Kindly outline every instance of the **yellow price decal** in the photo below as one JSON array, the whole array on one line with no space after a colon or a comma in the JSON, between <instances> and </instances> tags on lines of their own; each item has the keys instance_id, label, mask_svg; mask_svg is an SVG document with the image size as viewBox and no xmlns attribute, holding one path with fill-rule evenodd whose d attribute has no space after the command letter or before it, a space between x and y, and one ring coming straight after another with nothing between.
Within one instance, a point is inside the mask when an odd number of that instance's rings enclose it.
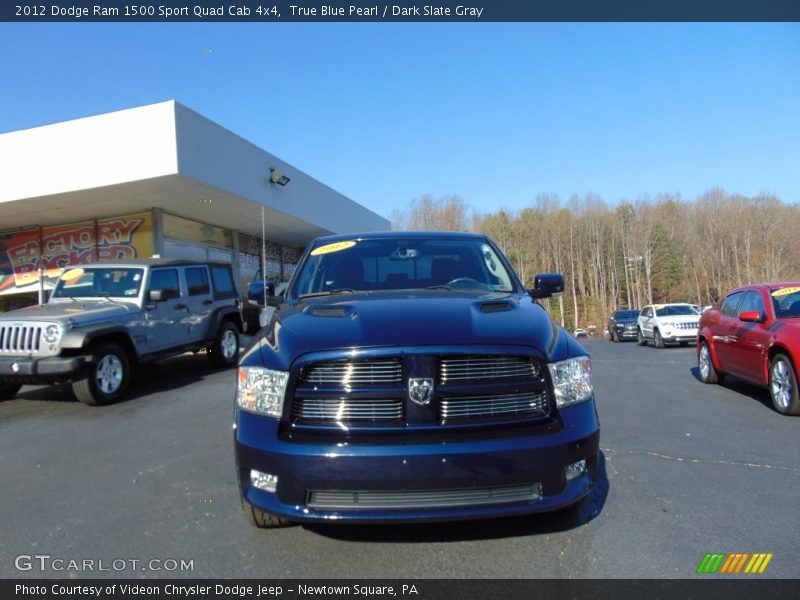
<instances>
[{"instance_id":1,"label":"yellow price decal","mask_svg":"<svg viewBox=\"0 0 800 600\"><path fill-rule=\"evenodd\" d=\"M776 290L770 293L772 297L778 297L791 294L796 292L800 292L800 287L794 286L796 287L788 287Z\"/></svg>"},{"instance_id":2,"label":"yellow price decal","mask_svg":"<svg viewBox=\"0 0 800 600\"><path fill-rule=\"evenodd\" d=\"M62 274L61 278L68 281L74 280L81 276L85 272L83 268L74 268L67 271Z\"/></svg>"},{"instance_id":3,"label":"yellow price decal","mask_svg":"<svg viewBox=\"0 0 800 600\"><path fill-rule=\"evenodd\" d=\"M350 248L356 245L356 241L352 240L348 240L350 241L345 241L329 244L316 248L311 252L311 256L316 256L336 252Z\"/></svg>"}]
</instances>

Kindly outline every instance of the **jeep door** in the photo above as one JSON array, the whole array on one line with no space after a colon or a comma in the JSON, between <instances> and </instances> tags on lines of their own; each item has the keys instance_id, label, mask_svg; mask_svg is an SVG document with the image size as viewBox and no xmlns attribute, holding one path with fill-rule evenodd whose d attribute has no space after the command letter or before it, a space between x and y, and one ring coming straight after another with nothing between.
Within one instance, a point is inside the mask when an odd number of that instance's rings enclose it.
<instances>
[{"instance_id":1,"label":"jeep door","mask_svg":"<svg viewBox=\"0 0 800 600\"><path fill-rule=\"evenodd\" d=\"M643 335L646 338L653 338L653 319L655 310L653 306L647 306L641 311L639 319L639 325Z\"/></svg>"},{"instance_id":2,"label":"jeep door","mask_svg":"<svg viewBox=\"0 0 800 600\"><path fill-rule=\"evenodd\" d=\"M187 293L188 315L188 339L192 342L203 340L206 336L214 303L210 282L208 267L204 265L185 267L184 272Z\"/></svg>"},{"instance_id":3,"label":"jeep door","mask_svg":"<svg viewBox=\"0 0 800 600\"><path fill-rule=\"evenodd\" d=\"M146 339L147 353L181 346L188 343L188 329L186 323L188 312L188 305L181 293L178 268L155 268L150 270L148 283L145 294L146 328Z\"/></svg>"}]
</instances>

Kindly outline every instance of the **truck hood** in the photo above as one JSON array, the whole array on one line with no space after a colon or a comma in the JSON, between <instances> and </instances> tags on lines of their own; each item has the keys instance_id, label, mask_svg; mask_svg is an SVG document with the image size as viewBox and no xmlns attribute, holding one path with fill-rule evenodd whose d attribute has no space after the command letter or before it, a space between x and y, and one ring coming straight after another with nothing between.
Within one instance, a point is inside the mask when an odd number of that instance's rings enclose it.
<instances>
[{"instance_id":1,"label":"truck hood","mask_svg":"<svg viewBox=\"0 0 800 600\"><path fill-rule=\"evenodd\" d=\"M3 321L51 321L65 323L70 320L77 326L102 321L119 319L120 317L140 310L135 304L115 301L99 300L95 301L61 302L29 307L5 313L1 317Z\"/></svg>"},{"instance_id":2,"label":"truck hood","mask_svg":"<svg viewBox=\"0 0 800 600\"><path fill-rule=\"evenodd\" d=\"M531 347L552 361L587 352L552 321L544 309L527 295L519 295L456 290L450 291L432 291L378 292L319 298L283 306L275 315L270 325L263 329L251 351L260 348L262 363L273 368L287 369L297 357L310 352L372 347L450 345L510 345ZM241 364L250 363L246 354Z\"/></svg>"}]
</instances>

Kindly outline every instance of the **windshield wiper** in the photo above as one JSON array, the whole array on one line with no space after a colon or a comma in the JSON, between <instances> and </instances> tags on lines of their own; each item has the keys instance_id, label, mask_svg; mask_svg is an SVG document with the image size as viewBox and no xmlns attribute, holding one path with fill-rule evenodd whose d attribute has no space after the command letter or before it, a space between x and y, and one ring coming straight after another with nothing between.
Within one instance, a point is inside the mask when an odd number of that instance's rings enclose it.
<instances>
[{"instance_id":1,"label":"windshield wiper","mask_svg":"<svg viewBox=\"0 0 800 600\"><path fill-rule=\"evenodd\" d=\"M300 295L299 298L306 298L323 296L356 293L362 293L366 291L362 290L360 291L350 288L339 288L332 290L312 293L304 294Z\"/></svg>"},{"instance_id":2,"label":"windshield wiper","mask_svg":"<svg viewBox=\"0 0 800 600\"><path fill-rule=\"evenodd\" d=\"M425 288L427 290L444 290L451 291L455 288L453 288L447 285L441 284L437 284L439 285L432 285Z\"/></svg>"}]
</instances>

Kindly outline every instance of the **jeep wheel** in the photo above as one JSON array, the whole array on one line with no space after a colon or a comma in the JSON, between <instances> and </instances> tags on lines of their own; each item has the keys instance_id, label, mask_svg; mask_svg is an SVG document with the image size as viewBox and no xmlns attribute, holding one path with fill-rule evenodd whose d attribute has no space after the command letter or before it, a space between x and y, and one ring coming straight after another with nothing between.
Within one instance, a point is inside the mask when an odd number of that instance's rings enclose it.
<instances>
[{"instance_id":1,"label":"jeep wheel","mask_svg":"<svg viewBox=\"0 0 800 600\"><path fill-rule=\"evenodd\" d=\"M798 394L798 385L796 375L790 359L785 354L777 354L770 363L769 380L769 391L775 410L783 415L800 415L800 398Z\"/></svg>"},{"instance_id":2,"label":"jeep wheel","mask_svg":"<svg viewBox=\"0 0 800 600\"><path fill-rule=\"evenodd\" d=\"M639 346L647 346L647 342L643 335L643 334L640 328L638 328L637 331L637 342Z\"/></svg>"},{"instance_id":3,"label":"jeep wheel","mask_svg":"<svg viewBox=\"0 0 800 600\"><path fill-rule=\"evenodd\" d=\"M219 367L227 367L235 365L238 361L239 355L239 336L237 328L232 322L226 322L221 325L214 343L209 349L209 358L214 366Z\"/></svg>"},{"instance_id":4,"label":"jeep wheel","mask_svg":"<svg viewBox=\"0 0 800 600\"><path fill-rule=\"evenodd\" d=\"M615 333L612 331L610 331L609 336L610 341L613 342L618 342L619 340L616 336L615 338Z\"/></svg>"},{"instance_id":5,"label":"jeep wheel","mask_svg":"<svg viewBox=\"0 0 800 600\"><path fill-rule=\"evenodd\" d=\"M3 401L13 399L22 386L19 384L5 384L0 386L0 401Z\"/></svg>"},{"instance_id":6,"label":"jeep wheel","mask_svg":"<svg viewBox=\"0 0 800 600\"><path fill-rule=\"evenodd\" d=\"M663 349L665 346L665 344L658 329L654 329L654 344L656 348Z\"/></svg>"},{"instance_id":7,"label":"jeep wheel","mask_svg":"<svg viewBox=\"0 0 800 600\"><path fill-rule=\"evenodd\" d=\"M698 369L701 381L708 384L721 383L724 381L724 373L717 371L714 367L710 353L710 349L707 342L703 340L698 355Z\"/></svg>"},{"instance_id":8,"label":"jeep wheel","mask_svg":"<svg viewBox=\"0 0 800 600\"><path fill-rule=\"evenodd\" d=\"M273 528L291 526L292 522L282 517L260 510L242 498L242 507L246 521L252 525L259 528Z\"/></svg>"},{"instance_id":9,"label":"jeep wheel","mask_svg":"<svg viewBox=\"0 0 800 600\"><path fill-rule=\"evenodd\" d=\"M86 377L72 382L73 392L78 400L88 405L96 406L108 404L122 396L128 384L130 372L129 359L127 352L116 343L103 343L92 349L92 359L87 369Z\"/></svg>"}]
</instances>

